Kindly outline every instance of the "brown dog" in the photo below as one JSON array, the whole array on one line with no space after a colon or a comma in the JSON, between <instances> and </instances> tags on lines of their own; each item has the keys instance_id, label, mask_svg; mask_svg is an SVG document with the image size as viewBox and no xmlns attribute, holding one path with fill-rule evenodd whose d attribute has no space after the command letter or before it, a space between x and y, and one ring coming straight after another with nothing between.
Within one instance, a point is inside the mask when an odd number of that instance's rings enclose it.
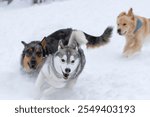
<instances>
[{"instance_id":1,"label":"brown dog","mask_svg":"<svg viewBox=\"0 0 150 117\"><path fill-rule=\"evenodd\" d=\"M43 43L45 41L41 40L43 41L33 41L29 43L27 43L23 41L22 42L23 46L24 44L24 49L22 53L21 61L21 65L24 71L30 74L31 72L31 74L36 73L38 73L42 66L44 62L45 58L45 53L42 46L44 46Z\"/></svg>"},{"instance_id":2,"label":"brown dog","mask_svg":"<svg viewBox=\"0 0 150 117\"><path fill-rule=\"evenodd\" d=\"M119 35L121 35L125 36L126 40L126 42L123 52L124 55L128 57L129 56L134 54L140 51L142 47L144 39L150 35L150 19L149 19L139 16L134 15L133 12L132 8L130 8L128 12L129 13L124 12L120 13L118 17L117 18L117 33L118 31Z\"/></svg>"}]
</instances>

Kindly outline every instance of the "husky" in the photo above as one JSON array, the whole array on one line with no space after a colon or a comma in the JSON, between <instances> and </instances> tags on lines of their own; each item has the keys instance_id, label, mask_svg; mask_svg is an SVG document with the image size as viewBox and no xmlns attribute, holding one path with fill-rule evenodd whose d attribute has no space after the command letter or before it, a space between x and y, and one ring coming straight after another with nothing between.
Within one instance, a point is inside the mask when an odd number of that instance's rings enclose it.
<instances>
[{"instance_id":1,"label":"husky","mask_svg":"<svg viewBox=\"0 0 150 117\"><path fill-rule=\"evenodd\" d=\"M81 44L86 44L87 48L94 48L99 47L103 45L106 45L109 41L112 34L113 28L111 27L107 27L104 32L101 36L93 36L86 33L82 31L74 29L69 28L63 29L58 30L53 33L50 35L46 37L44 37L42 41L44 50L45 50L46 55L53 54L57 51L58 47L58 44L61 39L64 45L67 45L69 41L73 38L77 41L78 44L83 45ZM71 41L70 43L72 43Z\"/></svg>"},{"instance_id":2,"label":"husky","mask_svg":"<svg viewBox=\"0 0 150 117\"><path fill-rule=\"evenodd\" d=\"M35 85L37 90L38 95L37 95L36 99L40 99L42 96L46 96L51 94L59 89L64 88L72 88L76 82L78 78L78 77L81 73L82 72L86 62L85 56L83 51L80 47L76 41L74 41L65 46L60 39L58 46L58 49L55 54L50 54L47 59L44 65L39 74Z\"/></svg>"},{"instance_id":3,"label":"husky","mask_svg":"<svg viewBox=\"0 0 150 117\"><path fill-rule=\"evenodd\" d=\"M37 80L35 84L37 90L38 96L37 95L36 99L42 98L40 97L44 95L49 95L51 94L57 90L62 88L69 87L69 90L72 86L73 87L82 71L85 65L86 61L84 53L80 46L85 43L87 47L91 47L92 48L107 44L108 43L112 33L113 28L112 27L108 27L101 36L97 37L89 35L82 31L76 30L70 28L66 29L61 29L51 34L50 36L46 37L42 40L43 45L42 43L45 52L48 56L46 62L40 72L38 76Z\"/></svg>"}]
</instances>

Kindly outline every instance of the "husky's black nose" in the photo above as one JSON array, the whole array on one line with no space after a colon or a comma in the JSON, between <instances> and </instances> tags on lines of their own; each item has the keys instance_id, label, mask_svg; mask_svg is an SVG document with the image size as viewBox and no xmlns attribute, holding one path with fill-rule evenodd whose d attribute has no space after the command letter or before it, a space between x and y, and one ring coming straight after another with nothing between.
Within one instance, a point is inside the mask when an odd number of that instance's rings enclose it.
<instances>
[{"instance_id":1,"label":"husky's black nose","mask_svg":"<svg viewBox=\"0 0 150 117\"><path fill-rule=\"evenodd\" d=\"M71 69L70 68L66 68L65 71L66 73L70 73L71 71Z\"/></svg>"},{"instance_id":2,"label":"husky's black nose","mask_svg":"<svg viewBox=\"0 0 150 117\"><path fill-rule=\"evenodd\" d=\"M117 31L120 35L121 33L121 29L118 29Z\"/></svg>"}]
</instances>

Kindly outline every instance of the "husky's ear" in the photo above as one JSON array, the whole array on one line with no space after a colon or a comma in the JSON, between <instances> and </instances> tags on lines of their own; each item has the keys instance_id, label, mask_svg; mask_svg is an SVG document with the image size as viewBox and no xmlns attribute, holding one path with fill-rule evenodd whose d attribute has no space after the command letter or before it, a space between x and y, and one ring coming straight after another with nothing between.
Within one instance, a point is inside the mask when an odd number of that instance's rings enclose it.
<instances>
[{"instance_id":1,"label":"husky's ear","mask_svg":"<svg viewBox=\"0 0 150 117\"><path fill-rule=\"evenodd\" d=\"M44 37L41 42L40 42L43 48L46 49L46 37Z\"/></svg>"},{"instance_id":2,"label":"husky's ear","mask_svg":"<svg viewBox=\"0 0 150 117\"><path fill-rule=\"evenodd\" d=\"M78 44L75 40L71 45L72 48L78 51Z\"/></svg>"},{"instance_id":3,"label":"husky's ear","mask_svg":"<svg viewBox=\"0 0 150 117\"><path fill-rule=\"evenodd\" d=\"M131 7L128 12L128 16L130 16L133 21L134 19L133 9Z\"/></svg>"},{"instance_id":4,"label":"husky's ear","mask_svg":"<svg viewBox=\"0 0 150 117\"><path fill-rule=\"evenodd\" d=\"M23 41L20 42L24 45L25 48L27 45L27 43Z\"/></svg>"},{"instance_id":5,"label":"husky's ear","mask_svg":"<svg viewBox=\"0 0 150 117\"><path fill-rule=\"evenodd\" d=\"M127 12L121 12L118 17L120 17L127 14L125 13Z\"/></svg>"},{"instance_id":6,"label":"husky's ear","mask_svg":"<svg viewBox=\"0 0 150 117\"><path fill-rule=\"evenodd\" d=\"M60 40L58 44L58 50L61 49L65 48L64 47L62 40Z\"/></svg>"}]
</instances>

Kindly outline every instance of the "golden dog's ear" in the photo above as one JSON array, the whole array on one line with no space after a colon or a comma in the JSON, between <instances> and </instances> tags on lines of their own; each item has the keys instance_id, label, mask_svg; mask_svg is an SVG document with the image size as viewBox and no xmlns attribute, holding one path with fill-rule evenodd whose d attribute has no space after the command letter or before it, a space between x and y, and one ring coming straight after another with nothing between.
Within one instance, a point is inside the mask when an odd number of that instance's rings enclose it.
<instances>
[{"instance_id":1,"label":"golden dog's ear","mask_svg":"<svg viewBox=\"0 0 150 117\"><path fill-rule=\"evenodd\" d=\"M46 38L45 36L41 42L42 47L45 49L46 47Z\"/></svg>"},{"instance_id":2,"label":"golden dog's ear","mask_svg":"<svg viewBox=\"0 0 150 117\"><path fill-rule=\"evenodd\" d=\"M121 12L118 17L120 17L127 14L125 13L127 12Z\"/></svg>"},{"instance_id":3,"label":"golden dog's ear","mask_svg":"<svg viewBox=\"0 0 150 117\"><path fill-rule=\"evenodd\" d=\"M128 12L128 16L130 16L133 21L134 19L133 9L131 7Z\"/></svg>"},{"instance_id":4,"label":"golden dog's ear","mask_svg":"<svg viewBox=\"0 0 150 117\"><path fill-rule=\"evenodd\" d=\"M128 12L128 16L130 16L133 21L134 19L133 9L131 7Z\"/></svg>"},{"instance_id":5,"label":"golden dog's ear","mask_svg":"<svg viewBox=\"0 0 150 117\"><path fill-rule=\"evenodd\" d=\"M133 9L131 7L128 12L128 16L132 16L133 14Z\"/></svg>"}]
</instances>

